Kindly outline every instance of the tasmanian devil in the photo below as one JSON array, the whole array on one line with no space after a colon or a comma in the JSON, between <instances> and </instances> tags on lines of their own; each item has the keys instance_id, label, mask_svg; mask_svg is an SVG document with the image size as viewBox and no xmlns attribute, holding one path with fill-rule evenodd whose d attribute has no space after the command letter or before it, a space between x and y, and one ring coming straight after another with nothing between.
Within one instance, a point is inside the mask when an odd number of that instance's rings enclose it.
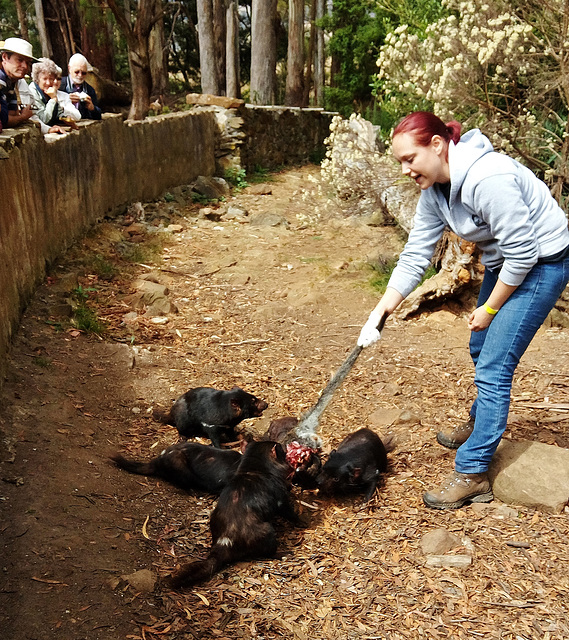
<instances>
[{"instance_id":1,"label":"tasmanian devil","mask_svg":"<svg viewBox=\"0 0 569 640\"><path fill-rule=\"evenodd\" d=\"M322 468L317 480L319 488L323 493L334 494L345 493L351 491L364 492L364 502L368 501L373 495L380 479L380 474L387 469L387 452L393 449L392 440L386 441L386 446L377 434L365 427L345 437L337 449L332 452Z\"/></svg>"},{"instance_id":2,"label":"tasmanian devil","mask_svg":"<svg viewBox=\"0 0 569 640\"><path fill-rule=\"evenodd\" d=\"M181 437L186 438L197 436L204 436L210 438L214 447L220 448L222 436L226 441L235 439L235 426L245 419L262 416L263 411L269 406L266 402L245 391L238 387L234 387L228 391L204 387L198 387L188 391L176 400L168 413L154 410L154 418L176 427Z\"/></svg>"},{"instance_id":3,"label":"tasmanian devil","mask_svg":"<svg viewBox=\"0 0 569 640\"><path fill-rule=\"evenodd\" d=\"M160 478L186 491L194 490L203 491L218 495L233 476L242 457L239 452L228 449L220 449L196 443L183 442L168 447L161 454L146 462L128 459L117 453L111 456L112 460L121 468L132 473Z\"/></svg>"},{"instance_id":4,"label":"tasmanian devil","mask_svg":"<svg viewBox=\"0 0 569 640\"><path fill-rule=\"evenodd\" d=\"M288 477L292 470L286 461L284 449L279 443L268 441L248 443L235 474L221 493L217 504L210 517L210 527L212 538L212 545L207 559L187 564L166 579L166 583L173 588L189 585L208 579L224 565L246 558L275 556L277 546L276 535L272 523L276 516L281 516L296 524L302 524L297 514L294 500L289 492Z\"/></svg>"}]
</instances>

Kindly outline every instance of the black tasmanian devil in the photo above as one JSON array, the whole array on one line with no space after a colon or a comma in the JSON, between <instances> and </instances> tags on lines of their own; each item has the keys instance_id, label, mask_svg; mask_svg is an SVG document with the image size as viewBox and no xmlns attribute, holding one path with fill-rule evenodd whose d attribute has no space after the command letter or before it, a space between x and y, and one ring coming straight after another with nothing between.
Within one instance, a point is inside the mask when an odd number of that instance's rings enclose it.
<instances>
[{"instance_id":1,"label":"black tasmanian devil","mask_svg":"<svg viewBox=\"0 0 569 640\"><path fill-rule=\"evenodd\" d=\"M209 579L223 566L245 558L270 557L276 555L277 541L272 522L277 516L281 516L298 525L303 524L296 511L294 500L289 491L288 477L292 470L286 461L284 449L279 443L267 441L249 443L244 452L241 461L233 478L223 490L210 519L212 546L206 559L186 564L166 579L166 584L174 589Z\"/></svg>"},{"instance_id":2,"label":"black tasmanian devil","mask_svg":"<svg viewBox=\"0 0 569 640\"><path fill-rule=\"evenodd\" d=\"M266 402L245 391L238 387L234 387L228 391L204 387L198 387L188 391L178 398L167 413L157 410L153 414L155 419L176 427L181 437L186 438L198 436L204 436L210 438L213 446L220 448L222 437L226 442L236 439L234 428L245 419L259 417L268 406Z\"/></svg>"},{"instance_id":3,"label":"black tasmanian devil","mask_svg":"<svg viewBox=\"0 0 569 640\"><path fill-rule=\"evenodd\" d=\"M326 494L337 494L346 493L351 491L364 492L364 502L368 501L373 495L380 479L380 475L387 469L387 452L392 450L394 446L392 439L386 440L385 445L377 434L365 427L345 437L337 449L332 451L328 459L325 463L317 479L318 485L321 491Z\"/></svg>"},{"instance_id":4,"label":"black tasmanian devil","mask_svg":"<svg viewBox=\"0 0 569 640\"><path fill-rule=\"evenodd\" d=\"M118 453L111 456L112 460L121 468L129 472L141 475L158 477L186 491L196 490L218 495L233 476L242 457L239 452L228 449L217 449L213 447L196 443L182 442L168 447L161 454L146 462L127 459Z\"/></svg>"}]
</instances>

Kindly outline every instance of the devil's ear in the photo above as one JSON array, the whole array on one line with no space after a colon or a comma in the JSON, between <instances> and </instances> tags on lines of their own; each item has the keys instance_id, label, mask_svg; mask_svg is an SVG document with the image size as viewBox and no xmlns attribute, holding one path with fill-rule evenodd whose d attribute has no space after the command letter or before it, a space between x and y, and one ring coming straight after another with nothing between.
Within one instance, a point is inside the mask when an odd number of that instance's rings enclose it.
<instances>
[{"instance_id":1,"label":"devil's ear","mask_svg":"<svg viewBox=\"0 0 569 640\"><path fill-rule=\"evenodd\" d=\"M240 403L237 399L233 398L232 398L230 402L231 408L235 416L239 416L242 412L242 407Z\"/></svg>"}]
</instances>

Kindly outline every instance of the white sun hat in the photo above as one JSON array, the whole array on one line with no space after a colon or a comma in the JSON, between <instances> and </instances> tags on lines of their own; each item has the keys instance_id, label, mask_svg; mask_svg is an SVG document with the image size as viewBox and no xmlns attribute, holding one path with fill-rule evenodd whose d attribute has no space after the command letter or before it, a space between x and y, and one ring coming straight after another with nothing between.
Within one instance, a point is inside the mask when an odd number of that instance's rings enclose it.
<instances>
[{"instance_id":1,"label":"white sun hat","mask_svg":"<svg viewBox=\"0 0 569 640\"><path fill-rule=\"evenodd\" d=\"M23 39L15 37L11 37L6 39L2 44L0 41L0 51L4 51L21 55L21 56L29 59L34 62L38 62L39 60L33 56L33 51L32 46L30 43Z\"/></svg>"}]
</instances>

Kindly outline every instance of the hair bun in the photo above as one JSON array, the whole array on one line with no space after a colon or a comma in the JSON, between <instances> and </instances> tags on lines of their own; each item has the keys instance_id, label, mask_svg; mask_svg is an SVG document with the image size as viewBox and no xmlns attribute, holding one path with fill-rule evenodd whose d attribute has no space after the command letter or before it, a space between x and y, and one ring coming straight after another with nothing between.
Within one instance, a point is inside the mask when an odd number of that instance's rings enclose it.
<instances>
[{"instance_id":1,"label":"hair bun","mask_svg":"<svg viewBox=\"0 0 569 640\"><path fill-rule=\"evenodd\" d=\"M454 120L449 122L445 125L447 130L450 135L450 140L452 140L455 144L459 142L461 134L462 125L458 121Z\"/></svg>"}]
</instances>

